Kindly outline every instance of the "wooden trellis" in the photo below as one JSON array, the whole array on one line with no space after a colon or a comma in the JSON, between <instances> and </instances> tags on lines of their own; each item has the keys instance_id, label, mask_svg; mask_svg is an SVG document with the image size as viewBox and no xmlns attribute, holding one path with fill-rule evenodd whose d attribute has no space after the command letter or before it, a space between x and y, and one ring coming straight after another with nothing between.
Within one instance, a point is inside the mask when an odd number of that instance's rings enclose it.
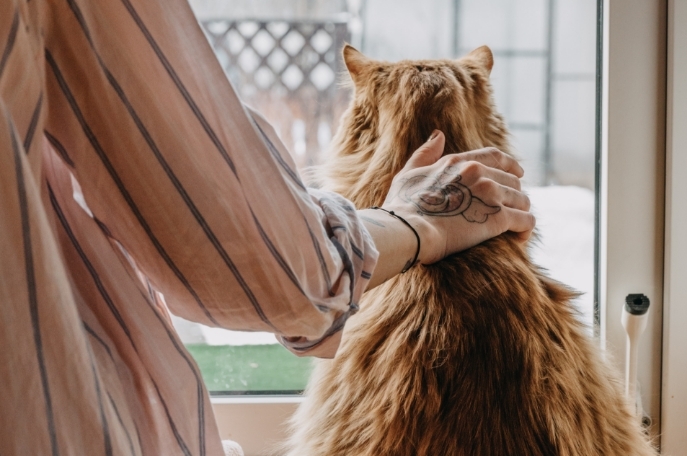
<instances>
[{"instance_id":1,"label":"wooden trellis","mask_svg":"<svg viewBox=\"0 0 687 456\"><path fill-rule=\"evenodd\" d=\"M220 62L245 103L260 111L275 127L286 144L294 155L299 166L317 164L321 152L333 134L336 121L346 105L348 93L336 82L344 69L341 57L341 49L349 37L347 22L339 20L321 21L248 20L216 19L203 22L202 24Z\"/></svg>"}]
</instances>

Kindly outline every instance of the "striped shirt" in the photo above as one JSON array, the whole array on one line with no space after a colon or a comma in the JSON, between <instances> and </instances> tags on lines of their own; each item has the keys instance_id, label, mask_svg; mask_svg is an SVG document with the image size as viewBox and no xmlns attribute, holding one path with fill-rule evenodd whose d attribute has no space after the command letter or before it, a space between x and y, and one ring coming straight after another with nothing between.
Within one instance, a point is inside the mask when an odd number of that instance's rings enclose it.
<instances>
[{"instance_id":1,"label":"striped shirt","mask_svg":"<svg viewBox=\"0 0 687 456\"><path fill-rule=\"evenodd\" d=\"M61 455L222 455L218 430L199 370L170 324L169 312L203 324L231 329L271 331L294 353L330 357L336 352L343 325L354 312L378 256L351 203L337 195L305 188L290 156L267 121L243 106L233 91L185 0L4 0L0 4L0 345L0 454Z\"/></svg>"}]
</instances>

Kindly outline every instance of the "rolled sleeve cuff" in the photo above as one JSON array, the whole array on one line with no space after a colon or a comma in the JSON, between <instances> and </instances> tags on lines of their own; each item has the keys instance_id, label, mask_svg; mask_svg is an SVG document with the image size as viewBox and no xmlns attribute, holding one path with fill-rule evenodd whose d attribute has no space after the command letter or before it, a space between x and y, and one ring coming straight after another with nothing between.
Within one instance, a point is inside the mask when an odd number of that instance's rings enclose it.
<instances>
[{"instance_id":1,"label":"rolled sleeve cuff","mask_svg":"<svg viewBox=\"0 0 687 456\"><path fill-rule=\"evenodd\" d=\"M355 208L351 202L337 194L316 189L308 189L308 192L324 213L325 225L331 243L340 257L342 269L337 281L340 285L339 293L349 298L346 310L317 306L323 312L332 312L336 317L331 325L320 338L314 339L299 337L278 336L279 341L287 348L299 356L307 355L329 358L334 356L340 342L343 328L348 318L357 312L359 302L369 282L377 262L379 254L369 233L360 219Z\"/></svg>"},{"instance_id":2,"label":"rolled sleeve cuff","mask_svg":"<svg viewBox=\"0 0 687 456\"><path fill-rule=\"evenodd\" d=\"M356 305L354 308L338 317L322 337L316 340L312 340L302 337L296 337L276 336L281 344L298 356L314 356L322 358L333 358L335 355L339 346L344 326L348 318L357 312L358 308Z\"/></svg>"}]
</instances>

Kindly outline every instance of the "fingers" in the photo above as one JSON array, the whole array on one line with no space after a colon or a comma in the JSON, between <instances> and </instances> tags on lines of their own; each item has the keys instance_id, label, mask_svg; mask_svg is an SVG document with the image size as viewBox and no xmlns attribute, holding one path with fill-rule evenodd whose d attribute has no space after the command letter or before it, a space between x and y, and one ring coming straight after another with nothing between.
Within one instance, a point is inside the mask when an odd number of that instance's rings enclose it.
<instances>
[{"instance_id":1,"label":"fingers","mask_svg":"<svg viewBox=\"0 0 687 456\"><path fill-rule=\"evenodd\" d=\"M471 181L468 177L465 172L461 173L466 178L464 181L472 193L486 202L493 204L500 205L523 211L530 211L530 200L528 196L521 191L520 180L511 174L491 168L487 168L482 165L477 165L482 167L479 178L475 181Z\"/></svg>"},{"instance_id":2,"label":"fingers","mask_svg":"<svg viewBox=\"0 0 687 456\"><path fill-rule=\"evenodd\" d=\"M486 166L476 160L462 164L459 173L464 177L466 186L472 183L477 183L486 179L493 181L504 186L512 188L519 191L521 187L520 179L514 175L508 172Z\"/></svg>"},{"instance_id":3,"label":"fingers","mask_svg":"<svg viewBox=\"0 0 687 456\"><path fill-rule=\"evenodd\" d=\"M493 147L485 148L458 154L454 154L444 157L445 160L455 163L463 163L473 161L481 164L493 170L498 171L520 178L524 177L524 171L516 159L509 155L504 153ZM412 169L435 164L442 157L445 145L445 135L440 130L434 130L427 142L417 149L405 165L405 169ZM515 180L508 178L503 174L498 174L502 177L498 179L492 177L495 181L514 188L520 188L519 180L515 185Z\"/></svg>"},{"instance_id":4,"label":"fingers","mask_svg":"<svg viewBox=\"0 0 687 456\"><path fill-rule=\"evenodd\" d=\"M435 130L427 141L415 151L404 167L406 169L412 169L432 165L440 159L443 153L445 144L445 136L440 130Z\"/></svg>"},{"instance_id":5,"label":"fingers","mask_svg":"<svg viewBox=\"0 0 687 456\"><path fill-rule=\"evenodd\" d=\"M501 194L501 204L504 206L522 211L530 211L530 200L528 196L522 192L503 186L498 190L500 190Z\"/></svg>"},{"instance_id":6,"label":"fingers","mask_svg":"<svg viewBox=\"0 0 687 456\"><path fill-rule=\"evenodd\" d=\"M478 162L488 167L500 170L520 178L524 177L524 171L516 159L509 155L493 147L489 147L472 151L449 155L447 159L452 160L457 163L462 162L473 161Z\"/></svg>"},{"instance_id":7,"label":"fingers","mask_svg":"<svg viewBox=\"0 0 687 456\"><path fill-rule=\"evenodd\" d=\"M511 208L505 206L501 214L505 220L505 227L504 231L510 231L516 233L519 240L523 241L527 241L531 236L536 224L536 219L530 212Z\"/></svg>"}]
</instances>

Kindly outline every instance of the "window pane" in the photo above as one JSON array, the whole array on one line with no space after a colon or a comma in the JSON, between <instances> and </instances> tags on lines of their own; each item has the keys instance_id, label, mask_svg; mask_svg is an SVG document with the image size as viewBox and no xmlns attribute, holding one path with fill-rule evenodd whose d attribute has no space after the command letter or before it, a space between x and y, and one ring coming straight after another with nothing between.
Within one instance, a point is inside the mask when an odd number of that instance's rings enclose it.
<instances>
[{"instance_id":1,"label":"window pane","mask_svg":"<svg viewBox=\"0 0 687 456\"><path fill-rule=\"evenodd\" d=\"M547 269L551 276L583 293L576 303L586 324L593 327L594 300L595 173L596 105L596 0L462 0L456 2L457 48L461 55L483 44L491 46L495 61L492 78L497 106L506 118L512 135L513 144L525 170L525 182L537 223L541 241L533 245L532 254L535 262Z\"/></svg>"},{"instance_id":2,"label":"window pane","mask_svg":"<svg viewBox=\"0 0 687 456\"><path fill-rule=\"evenodd\" d=\"M258 110L273 124L300 167L316 164L337 128L337 120L347 105L350 92L337 81L344 70L339 54L344 42L349 42L371 57L391 61L409 58L456 58L486 43L493 50L495 63L491 77L497 106L508 122L515 150L526 171L525 182L538 223L541 242L533 243L532 256L555 278L584 293L576 303L585 322L592 328L593 320L595 208L596 0L347 0L248 0L227 2L223 0L194 0L190 1L230 80L245 102ZM241 333L209 328L178 319L174 321L183 339L199 363L207 384L212 391L271 391L300 390L305 386L313 361L297 358L282 348L271 334Z\"/></svg>"},{"instance_id":3,"label":"window pane","mask_svg":"<svg viewBox=\"0 0 687 456\"><path fill-rule=\"evenodd\" d=\"M295 357L279 344L266 344L232 345L230 339L226 339L222 345L194 344L187 344L187 347L201 368L206 385L210 391L223 393L257 391L276 393L299 391L304 389L306 383L312 367L312 359Z\"/></svg>"}]
</instances>

